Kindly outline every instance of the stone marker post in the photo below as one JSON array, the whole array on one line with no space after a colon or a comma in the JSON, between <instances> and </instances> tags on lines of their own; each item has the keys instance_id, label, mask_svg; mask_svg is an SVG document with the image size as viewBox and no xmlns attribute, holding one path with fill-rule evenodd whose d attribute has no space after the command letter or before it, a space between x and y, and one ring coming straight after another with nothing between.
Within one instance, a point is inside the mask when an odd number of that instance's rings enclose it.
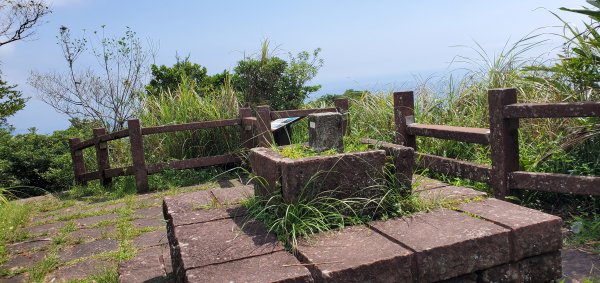
<instances>
[{"instance_id":1,"label":"stone marker post","mask_svg":"<svg viewBox=\"0 0 600 283\"><path fill-rule=\"evenodd\" d=\"M344 121L342 113L332 112L326 112L324 113L317 113L308 115L309 121L309 146L313 148L318 152L320 152L331 149L335 149L339 152L343 152L344 148L343 142L344 128Z\"/></svg>"}]
</instances>

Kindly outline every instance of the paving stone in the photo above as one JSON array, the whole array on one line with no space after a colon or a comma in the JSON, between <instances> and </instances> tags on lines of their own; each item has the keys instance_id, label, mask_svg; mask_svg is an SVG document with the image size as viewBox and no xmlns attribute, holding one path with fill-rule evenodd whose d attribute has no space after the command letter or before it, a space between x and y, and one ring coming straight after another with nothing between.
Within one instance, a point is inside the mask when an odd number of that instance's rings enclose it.
<instances>
[{"instance_id":1,"label":"paving stone","mask_svg":"<svg viewBox=\"0 0 600 283\"><path fill-rule=\"evenodd\" d=\"M162 208L161 206L155 207L157 206L153 207L149 207L136 210L133 214L134 217L151 218L161 218L163 217Z\"/></svg>"},{"instance_id":2,"label":"paving stone","mask_svg":"<svg viewBox=\"0 0 600 283\"><path fill-rule=\"evenodd\" d=\"M485 270L479 272L479 282L483 283L522 282L551 282L554 280L558 279L562 276L561 265L561 256L559 251L555 251L555 252L523 259L515 263L505 264Z\"/></svg>"},{"instance_id":3,"label":"paving stone","mask_svg":"<svg viewBox=\"0 0 600 283\"><path fill-rule=\"evenodd\" d=\"M102 221L107 221L116 219L119 217L118 214L108 214L89 217L84 218L76 219L74 221L77 226L81 228L92 226Z\"/></svg>"},{"instance_id":4,"label":"paving stone","mask_svg":"<svg viewBox=\"0 0 600 283\"><path fill-rule=\"evenodd\" d=\"M132 221L131 220L132 225L136 228L142 228L165 227L166 223L164 219L154 218L142 218L140 219L136 219Z\"/></svg>"},{"instance_id":5,"label":"paving stone","mask_svg":"<svg viewBox=\"0 0 600 283\"><path fill-rule=\"evenodd\" d=\"M422 199L431 201L452 200L460 200L469 199L477 197L484 197L488 195L483 192L468 188L463 187L451 186L444 186L442 187L437 187L429 189L421 189L415 193Z\"/></svg>"},{"instance_id":6,"label":"paving stone","mask_svg":"<svg viewBox=\"0 0 600 283\"><path fill-rule=\"evenodd\" d=\"M164 282L166 279L166 275L163 264L160 259L161 255L161 247L151 247L140 252L132 259L119 265L119 282L123 283L152 282Z\"/></svg>"},{"instance_id":7,"label":"paving stone","mask_svg":"<svg viewBox=\"0 0 600 283\"><path fill-rule=\"evenodd\" d=\"M120 203L115 203L106 205L102 204L103 205L96 206L86 209L86 212L108 211L114 211L120 208L122 208L126 206L125 202L118 202Z\"/></svg>"},{"instance_id":8,"label":"paving stone","mask_svg":"<svg viewBox=\"0 0 600 283\"><path fill-rule=\"evenodd\" d=\"M587 277L600 278L600 255L588 253L582 251L570 249L564 249L561 251L562 263L562 268L567 281L568 282L572 282L569 280L573 280L573 282L579 282L577 280L581 281L582 279Z\"/></svg>"},{"instance_id":9,"label":"paving stone","mask_svg":"<svg viewBox=\"0 0 600 283\"><path fill-rule=\"evenodd\" d=\"M113 238L117 235L117 231L115 226L103 226L105 227L91 228L85 228L79 229L70 233L68 237L73 240L81 239L86 242L97 239L109 238Z\"/></svg>"},{"instance_id":10,"label":"paving stone","mask_svg":"<svg viewBox=\"0 0 600 283\"><path fill-rule=\"evenodd\" d=\"M190 211L199 206L211 204L213 197L211 191L205 190L196 192L186 193L175 196L168 196L164 198L163 203L163 211L165 214L165 208L168 209L168 214L179 213ZM165 203L167 204L165 207Z\"/></svg>"},{"instance_id":11,"label":"paving stone","mask_svg":"<svg viewBox=\"0 0 600 283\"><path fill-rule=\"evenodd\" d=\"M26 230L31 234L46 234L50 235L56 233L61 228L65 225L65 222L54 222L56 223L52 223L35 226L29 227Z\"/></svg>"},{"instance_id":12,"label":"paving stone","mask_svg":"<svg viewBox=\"0 0 600 283\"><path fill-rule=\"evenodd\" d=\"M415 184L415 191L419 191L432 189L444 187L449 186L449 185L440 181L426 177L418 175L413 175L413 179L412 182L414 186Z\"/></svg>"},{"instance_id":13,"label":"paving stone","mask_svg":"<svg viewBox=\"0 0 600 283\"><path fill-rule=\"evenodd\" d=\"M257 222L242 223L242 219L225 219L221 220L175 227L169 225L168 230L169 243L171 247L171 251L174 271L179 280L184 280L186 270L212 264L216 264L243 258L266 254L284 249L272 234L267 234L266 230L262 224ZM243 232L241 229L243 224Z\"/></svg>"},{"instance_id":14,"label":"paving stone","mask_svg":"<svg viewBox=\"0 0 600 283\"><path fill-rule=\"evenodd\" d=\"M225 208L197 209L189 212L169 215L168 214L167 219L172 220L174 226L187 225L187 224L200 223L217 220L237 217L241 217L246 215L246 209L240 206L237 207Z\"/></svg>"},{"instance_id":15,"label":"paving stone","mask_svg":"<svg viewBox=\"0 0 600 283\"><path fill-rule=\"evenodd\" d=\"M139 248L143 248L163 245L168 243L166 229L163 228L159 230L150 232L144 233L139 236L135 237L132 241L133 245Z\"/></svg>"},{"instance_id":16,"label":"paving stone","mask_svg":"<svg viewBox=\"0 0 600 283\"><path fill-rule=\"evenodd\" d=\"M42 250L44 249L51 244L52 239L50 238L41 238L39 239L35 239L22 242L16 243L11 244L7 247L11 254L18 254L31 252L35 250Z\"/></svg>"},{"instance_id":17,"label":"paving stone","mask_svg":"<svg viewBox=\"0 0 600 283\"><path fill-rule=\"evenodd\" d=\"M229 205L238 204L242 201L249 198L249 197L253 196L254 192L252 186L248 185L249 186L242 186L230 188L215 189L211 190L213 194L218 200L221 205Z\"/></svg>"},{"instance_id":18,"label":"paving stone","mask_svg":"<svg viewBox=\"0 0 600 283\"><path fill-rule=\"evenodd\" d=\"M322 233L300 243L298 247L298 255L302 262L315 264L306 266L311 270L318 282L411 282L413 276L411 268L413 252L393 242L376 232L364 226L353 226L338 232Z\"/></svg>"},{"instance_id":19,"label":"paving stone","mask_svg":"<svg viewBox=\"0 0 600 283\"><path fill-rule=\"evenodd\" d=\"M63 262L67 262L72 260L90 256L96 254L104 252L116 251L119 247L119 243L115 240L104 239L76 245L65 248L60 252L60 258Z\"/></svg>"},{"instance_id":20,"label":"paving stone","mask_svg":"<svg viewBox=\"0 0 600 283\"><path fill-rule=\"evenodd\" d=\"M105 260L93 259L78 262L72 265L60 267L46 276L46 282L56 282L79 281L88 277L99 274L108 270L115 269L116 263L109 261Z\"/></svg>"},{"instance_id":21,"label":"paving stone","mask_svg":"<svg viewBox=\"0 0 600 283\"><path fill-rule=\"evenodd\" d=\"M34 252L36 253L23 254L17 255L10 258L2 267L13 271L19 269L23 268L27 268L43 260L45 256L45 252Z\"/></svg>"},{"instance_id":22,"label":"paving stone","mask_svg":"<svg viewBox=\"0 0 600 283\"><path fill-rule=\"evenodd\" d=\"M496 199L488 199L484 201L467 203L460 205L460 210L470 213L503 226L512 230L511 234L512 250L512 260L516 261L522 258L538 255L545 253L560 250L562 243L562 237L561 232L562 220L558 217Z\"/></svg>"},{"instance_id":23,"label":"paving stone","mask_svg":"<svg viewBox=\"0 0 600 283\"><path fill-rule=\"evenodd\" d=\"M466 214L445 209L440 209L432 212L417 214L413 217L374 222L370 224L371 227L415 251L418 271L417 280L423 282L431 282L448 279L505 263L509 261L509 230L486 221L467 216Z\"/></svg>"},{"instance_id":24,"label":"paving stone","mask_svg":"<svg viewBox=\"0 0 600 283\"><path fill-rule=\"evenodd\" d=\"M243 282L252 283L275 282L313 282L310 272L298 262L298 260L286 251L281 251L273 253L244 259L231 261L224 263L192 269L187 271L187 278L188 282Z\"/></svg>"},{"instance_id":25,"label":"paving stone","mask_svg":"<svg viewBox=\"0 0 600 283\"><path fill-rule=\"evenodd\" d=\"M7 278L0 278L0 283L18 283L29 282L28 278L26 274L20 274Z\"/></svg>"}]
</instances>

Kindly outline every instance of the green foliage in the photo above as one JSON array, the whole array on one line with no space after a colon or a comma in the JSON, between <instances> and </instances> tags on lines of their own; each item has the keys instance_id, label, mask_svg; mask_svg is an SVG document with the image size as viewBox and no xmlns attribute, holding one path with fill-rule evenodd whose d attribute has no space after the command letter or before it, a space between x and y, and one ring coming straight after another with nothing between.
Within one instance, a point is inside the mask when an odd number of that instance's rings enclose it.
<instances>
[{"instance_id":1,"label":"green foliage","mask_svg":"<svg viewBox=\"0 0 600 283\"><path fill-rule=\"evenodd\" d=\"M56 131L50 135L39 134L32 128L27 134L12 135L8 130L0 130L0 178L2 186L11 187L17 196L25 196L38 195L48 191L61 191L69 187L74 181L72 165L68 142L68 138L84 136L81 130L72 127L63 131Z\"/></svg>"},{"instance_id":2,"label":"green foliage","mask_svg":"<svg viewBox=\"0 0 600 283\"><path fill-rule=\"evenodd\" d=\"M272 109L279 110L299 108L308 94L317 91L321 86L306 86L306 83L313 79L322 65L322 59L317 58L321 49L316 49L311 53L304 51L299 53L295 56L289 53L289 61L270 55L268 48L268 41L264 40L260 58L246 57L238 63L234 70L235 74L233 78L233 82L235 87L243 96L245 104L252 107L266 104L270 105Z\"/></svg>"},{"instance_id":3,"label":"green foliage","mask_svg":"<svg viewBox=\"0 0 600 283\"><path fill-rule=\"evenodd\" d=\"M7 259L7 252L6 245L25 238L28 234L21 228L28 222L31 211L31 208L25 205L12 202L0 204L0 265L4 263Z\"/></svg>"},{"instance_id":4,"label":"green foliage","mask_svg":"<svg viewBox=\"0 0 600 283\"><path fill-rule=\"evenodd\" d=\"M8 83L0 78L0 126L6 126L6 119L25 107L25 104L28 98L23 98L20 91L15 90L16 85L8 85Z\"/></svg>"},{"instance_id":5,"label":"green foliage","mask_svg":"<svg viewBox=\"0 0 600 283\"><path fill-rule=\"evenodd\" d=\"M329 106L334 105L334 103L335 99L342 98L349 98L353 99L358 100L364 95L368 95L371 93L368 91L363 91L351 89L346 89L343 94L326 94L319 97L315 100L310 103L312 105L325 105Z\"/></svg>"},{"instance_id":6,"label":"green foliage","mask_svg":"<svg viewBox=\"0 0 600 283\"><path fill-rule=\"evenodd\" d=\"M152 78L146 88L146 94L153 96L157 96L164 92L177 92L180 87L187 88L194 87L195 92L199 95L203 95L210 92L218 90L222 86L229 75L228 71L212 76L207 75L207 69L195 63L190 62L188 57L181 60L178 56L177 61L171 68L164 65L158 66L154 64L151 67ZM187 84L182 87L181 84Z\"/></svg>"},{"instance_id":7,"label":"green foliage","mask_svg":"<svg viewBox=\"0 0 600 283\"><path fill-rule=\"evenodd\" d=\"M331 149L320 152L321 153L317 152L312 148L303 144L292 144L292 145L281 147L275 147L275 149L281 156L294 159L307 157L318 156L327 156L339 154L335 149ZM344 153L356 152L365 151L369 149L368 145L360 143L361 142L353 137L345 136L344 139Z\"/></svg>"},{"instance_id":8,"label":"green foliage","mask_svg":"<svg viewBox=\"0 0 600 283\"><path fill-rule=\"evenodd\" d=\"M600 214L589 214L584 212L582 215L576 216L574 218L571 222L571 231L572 233L568 239L568 242L578 245L584 245L587 247L592 248L595 253L600 253L600 242L597 240L600 239Z\"/></svg>"},{"instance_id":9,"label":"green foliage","mask_svg":"<svg viewBox=\"0 0 600 283\"><path fill-rule=\"evenodd\" d=\"M235 92L231 89L228 82L216 91L206 93L202 96L197 93L193 82L188 83L186 78L178 90L161 92L158 96L147 97L144 108L140 116L143 126L165 125L238 118L239 114L237 97ZM183 131L167 134L147 136L144 141L147 154L148 162L161 161L174 158L178 159L193 158L235 152L241 147L239 136L239 129L235 127L222 127L211 129L203 129L195 131Z\"/></svg>"}]
</instances>

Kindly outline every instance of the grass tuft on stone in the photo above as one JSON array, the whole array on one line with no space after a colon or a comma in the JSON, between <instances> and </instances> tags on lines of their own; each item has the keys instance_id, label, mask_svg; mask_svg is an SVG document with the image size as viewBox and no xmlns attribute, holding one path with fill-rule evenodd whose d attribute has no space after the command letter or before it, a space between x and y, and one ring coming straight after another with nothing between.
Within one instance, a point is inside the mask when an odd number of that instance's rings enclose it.
<instances>
[{"instance_id":1,"label":"grass tuft on stone","mask_svg":"<svg viewBox=\"0 0 600 283\"><path fill-rule=\"evenodd\" d=\"M404 188L394 174L395 168L389 164L385 169L385 184L379 188L379 193L372 198L358 197L336 198L336 190L323 191L316 196L308 198L303 193L293 202L287 203L281 194L276 194L269 197L253 197L242 203L248 210L246 221L258 220L265 224L268 231L275 234L279 240L283 242L287 249L294 252L298 244L299 239L330 230L341 229L348 226L364 224L374 220L385 219L410 215L418 212L431 210L440 207L451 206L444 200L422 200L413 192L412 188Z\"/></svg>"}]
</instances>

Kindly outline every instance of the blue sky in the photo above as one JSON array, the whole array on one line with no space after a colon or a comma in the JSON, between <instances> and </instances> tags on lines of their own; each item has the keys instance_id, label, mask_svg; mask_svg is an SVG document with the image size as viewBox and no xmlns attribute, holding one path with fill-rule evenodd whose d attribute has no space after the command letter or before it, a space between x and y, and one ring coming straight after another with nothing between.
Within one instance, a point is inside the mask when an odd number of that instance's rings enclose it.
<instances>
[{"instance_id":1,"label":"blue sky","mask_svg":"<svg viewBox=\"0 0 600 283\"><path fill-rule=\"evenodd\" d=\"M313 82L324 86L318 94L343 92L347 88L375 90L396 90L409 88L415 77L438 77L457 67L448 65L456 55L472 55L468 49L458 45L474 46L475 40L491 54L499 52L508 40L516 40L541 27L546 27L543 32L561 32L560 23L548 10L556 12L569 22L580 23L585 17L558 11L558 7L581 7L585 1L529 0L484 1L466 0L443 1L325 1L128 1L54 0L51 5L53 12L38 29L34 38L0 47L0 60L3 79L18 86L25 95L32 97L27 107L8 120L20 133L33 126L43 133L68 127L67 117L58 113L36 98L36 91L27 85L27 79L31 71L47 72L67 70L56 38L60 25L68 26L76 36L83 30L94 31L105 25L108 34L121 35L127 26L136 31L139 37L152 41L157 48L156 64L172 65L175 61L175 54L190 55L190 61L206 66L210 74L233 68L243 55L256 52L265 38L278 47L279 55L285 57L287 53L321 48L324 65ZM541 54L556 51L562 41L557 36L548 36L549 42L534 52Z\"/></svg>"}]
</instances>

